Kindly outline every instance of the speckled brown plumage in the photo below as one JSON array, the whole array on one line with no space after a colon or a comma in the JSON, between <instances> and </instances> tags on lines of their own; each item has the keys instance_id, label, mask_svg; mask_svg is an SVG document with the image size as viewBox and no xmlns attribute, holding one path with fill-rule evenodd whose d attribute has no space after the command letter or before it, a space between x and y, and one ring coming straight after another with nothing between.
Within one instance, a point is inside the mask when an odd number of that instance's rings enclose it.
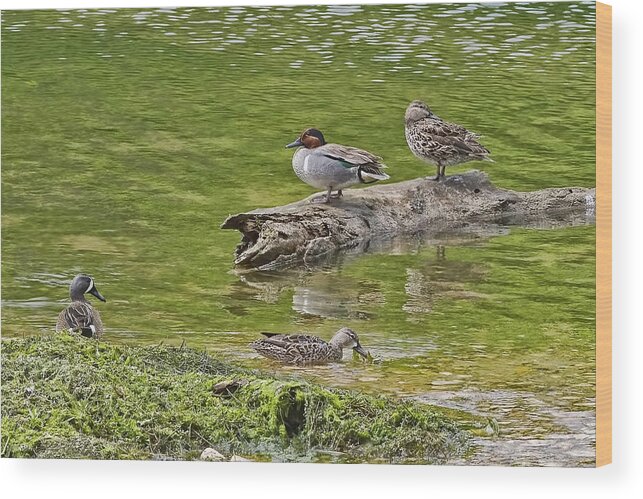
<instances>
[{"instance_id":1,"label":"speckled brown plumage","mask_svg":"<svg viewBox=\"0 0 643 499\"><path fill-rule=\"evenodd\" d=\"M105 299L96 288L93 280L90 276L79 274L72 281L70 288L70 292L71 304L68 306L59 314L56 325L56 331L70 330L79 333L83 336L90 337L98 337L104 332L103 324L99 313L84 296L86 292L95 296L102 301L106 301Z\"/></svg>"},{"instance_id":2,"label":"speckled brown plumage","mask_svg":"<svg viewBox=\"0 0 643 499\"><path fill-rule=\"evenodd\" d=\"M415 156L437 167L436 181L444 177L446 167L464 163L469 161L480 160L493 161L489 157L490 151L478 142L479 136L458 124L446 122L432 112L426 104L420 101L413 101L407 108L405 116L405 133L408 146Z\"/></svg>"},{"instance_id":3,"label":"speckled brown plumage","mask_svg":"<svg viewBox=\"0 0 643 499\"><path fill-rule=\"evenodd\" d=\"M56 331L68 330L70 329L83 335L90 337L94 336L97 337L103 333L103 324L98 310L94 309L90 303L86 301L74 301L59 314L56 326Z\"/></svg>"},{"instance_id":4,"label":"speckled brown plumage","mask_svg":"<svg viewBox=\"0 0 643 499\"><path fill-rule=\"evenodd\" d=\"M356 352L365 357L368 355L361 346L356 333L348 328L341 328L328 343L317 336L298 334L285 335L281 334L263 333L266 338L259 339L250 344L253 349L263 356L280 362L299 365L308 364L323 364L342 360L344 348L353 348Z\"/></svg>"}]
</instances>

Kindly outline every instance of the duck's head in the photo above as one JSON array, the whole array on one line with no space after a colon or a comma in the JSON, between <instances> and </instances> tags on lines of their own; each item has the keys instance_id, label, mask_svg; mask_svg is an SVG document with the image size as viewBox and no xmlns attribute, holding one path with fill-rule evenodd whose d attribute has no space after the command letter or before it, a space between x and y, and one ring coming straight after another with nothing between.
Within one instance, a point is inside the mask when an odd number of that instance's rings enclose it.
<instances>
[{"instance_id":1,"label":"duck's head","mask_svg":"<svg viewBox=\"0 0 643 499\"><path fill-rule=\"evenodd\" d=\"M338 330L330 341L330 343L343 349L346 348L351 348L364 358L368 358L368 354L360 344L357 334L351 329L343 326L340 330Z\"/></svg>"},{"instance_id":2,"label":"duck's head","mask_svg":"<svg viewBox=\"0 0 643 499\"><path fill-rule=\"evenodd\" d=\"M308 128L293 142L285 146L287 148L300 147L304 147L308 149L311 149L322 146L326 144L326 142L322 133L320 130L313 128Z\"/></svg>"},{"instance_id":3,"label":"duck's head","mask_svg":"<svg viewBox=\"0 0 643 499\"><path fill-rule=\"evenodd\" d=\"M70 284L70 296L73 301L78 300L82 300L85 293L90 293L100 300L106 303L106 300L97 289L92 277L84 274L77 274Z\"/></svg>"},{"instance_id":4,"label":"duck's head","mask_svg":"<svg viewBox=\"0 0 643 499\"><path fill-rule=\"evenodd\" d=\"M418 100L413 100L409 105L406 110L405 117L405 123L413 122L417 121L421 119L433 116L433 114L431 110L426 103Z\"/></svg>"}]
</instances>

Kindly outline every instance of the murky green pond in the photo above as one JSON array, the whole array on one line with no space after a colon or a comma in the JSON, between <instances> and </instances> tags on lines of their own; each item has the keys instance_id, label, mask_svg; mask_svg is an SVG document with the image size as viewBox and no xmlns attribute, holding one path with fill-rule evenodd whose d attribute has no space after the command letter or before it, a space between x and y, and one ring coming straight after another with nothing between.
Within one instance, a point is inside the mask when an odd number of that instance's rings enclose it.
<instances>
[{"instance_id":1,"label":"murky green pond","mask_svg":"<svg viewBox=\"0 0 643 499\"><path fill-rule=\"evenodd\" d=\"M219 352L242 364L269 370L285 370L256 356L246 345L262 331L306 331L328 337L342 324L356 329L364 345L382 361L370 366L351 361L327 367L290 368L291 372L335 385L411 397L498 420L499 436L479 439L471 463L584 465L594 461L595 230L592 222L559 230L508 228L495 236L395 242L361 256L349 256L336 266L269 273L236 273L231 265L238 234L217 228L228 214L295 201L313 192L292 174L288 144L304 127L318 126L331 141L362 147L384 157L394 182L434 173L410 154L404 139L403 112L410 99L425 99L437 114L481 133L496 162L480 164L499 186L520 190L594 184L595 14L593 3L474 4L42 11L11 11L2 13L2 335L11 337L51 330L66 300L69 279L79 271L91 273L108 302L98 305L107 328L106 341L134 343L181 342ZM470 169L467 165L447 171L452 174Z\"/></svg>"}]
</instances>

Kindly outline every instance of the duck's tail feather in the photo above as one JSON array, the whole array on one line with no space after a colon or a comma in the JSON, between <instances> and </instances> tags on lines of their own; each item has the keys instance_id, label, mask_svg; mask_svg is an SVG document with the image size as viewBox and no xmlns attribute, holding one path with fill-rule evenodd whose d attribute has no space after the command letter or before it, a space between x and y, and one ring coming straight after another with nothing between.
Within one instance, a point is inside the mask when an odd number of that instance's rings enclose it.
<instances>
[{"instance_id":1,"label":"duck's tail feather","mask_svg":"<svg viewBox=\"0 0 643 499\"><path fill-rule=\"evenodd\" d=\"M379 168L386 168L386 165L379 165L378 167L372 166L360 166L358 170L358 175L360 182L365 183L371 183L382 180L387 180L391 177Z\"/></svg>"},{"instance_id":2,"label":"duck's tail feather","mask_svg":"<svg viewBox=\"0 0 643 499\"><path fill-rule=\"evenodd\" d=\"M84 337L91 338L95 336L96 334L96 328L94 325L90 325L86 327L81 327L69 328L68 331L72 333L78 333L82 336Z\"/></svg>"},{"instance_id":3,"label":"duck's tail feather","mask_svg":"<svg viewBox=\"0 0 643 499\"><path fill-rule=\"evenodd\" d=\"M362 172L362 176L365 177L371 178L377 180L386 180L390 178L391 177L387 174L382 172L377 174L376 173Z\"/></svg>"}]
</instances>

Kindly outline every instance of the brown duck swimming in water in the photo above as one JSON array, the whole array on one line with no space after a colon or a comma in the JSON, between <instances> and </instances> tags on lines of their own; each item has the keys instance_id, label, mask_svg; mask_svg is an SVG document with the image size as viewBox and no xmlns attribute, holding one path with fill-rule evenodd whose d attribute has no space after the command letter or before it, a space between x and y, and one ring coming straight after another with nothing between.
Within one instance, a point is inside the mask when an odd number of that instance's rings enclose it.
<instances>
[{"instance_id":1,"label":"brown duck swimming in water","mask_svg":"<svg viewBox=\"0 0 643 499\"><path fill-rule=\"evenodd\" d=\"M432 112L424 102L416 100L410 103L405 114L405 133L408 146L415 156L437 167L437 173L433 180L439 180L445 177L445 168L471 161L478 160L494 161L489 157L490 151L478 142L480 136L457 124L446 122Z\"/></svg>"},{"instance_id":2,"label":"brown duck swimming in water","mask_svg":"<svg viewBox=\"0 0 643 499\"><path fill-rule=\"evenodd\" d=\"M266 337L253 342L249 345L260 354L265 357L285 363L298 365L307 364L320 364L340 361L343 357L343 348L351 348L366 359L368 354L360 345L357 334L349 328L344 327L337 331L331 340L327 342L317 336L296 334L288 335L269 333L263 333Z\"/></svg>"},{"instance_id":3,"label":"brown duck swimming in water","mask_svg":"<svg viewBox=\"0 0 643 499\"><path fill-rule=\"evenodd\" d=\"M70 296L72 303L59 314L56 326L56 332L67 330L77 332L86 337L99 337L103 331L103 325L99 313L84 296L86 293L90 293L100 300L106 303L106 300L96 288L93 278L87 275L79 274L72 281L70 288Z\"/></svg>"}]
</instances>

